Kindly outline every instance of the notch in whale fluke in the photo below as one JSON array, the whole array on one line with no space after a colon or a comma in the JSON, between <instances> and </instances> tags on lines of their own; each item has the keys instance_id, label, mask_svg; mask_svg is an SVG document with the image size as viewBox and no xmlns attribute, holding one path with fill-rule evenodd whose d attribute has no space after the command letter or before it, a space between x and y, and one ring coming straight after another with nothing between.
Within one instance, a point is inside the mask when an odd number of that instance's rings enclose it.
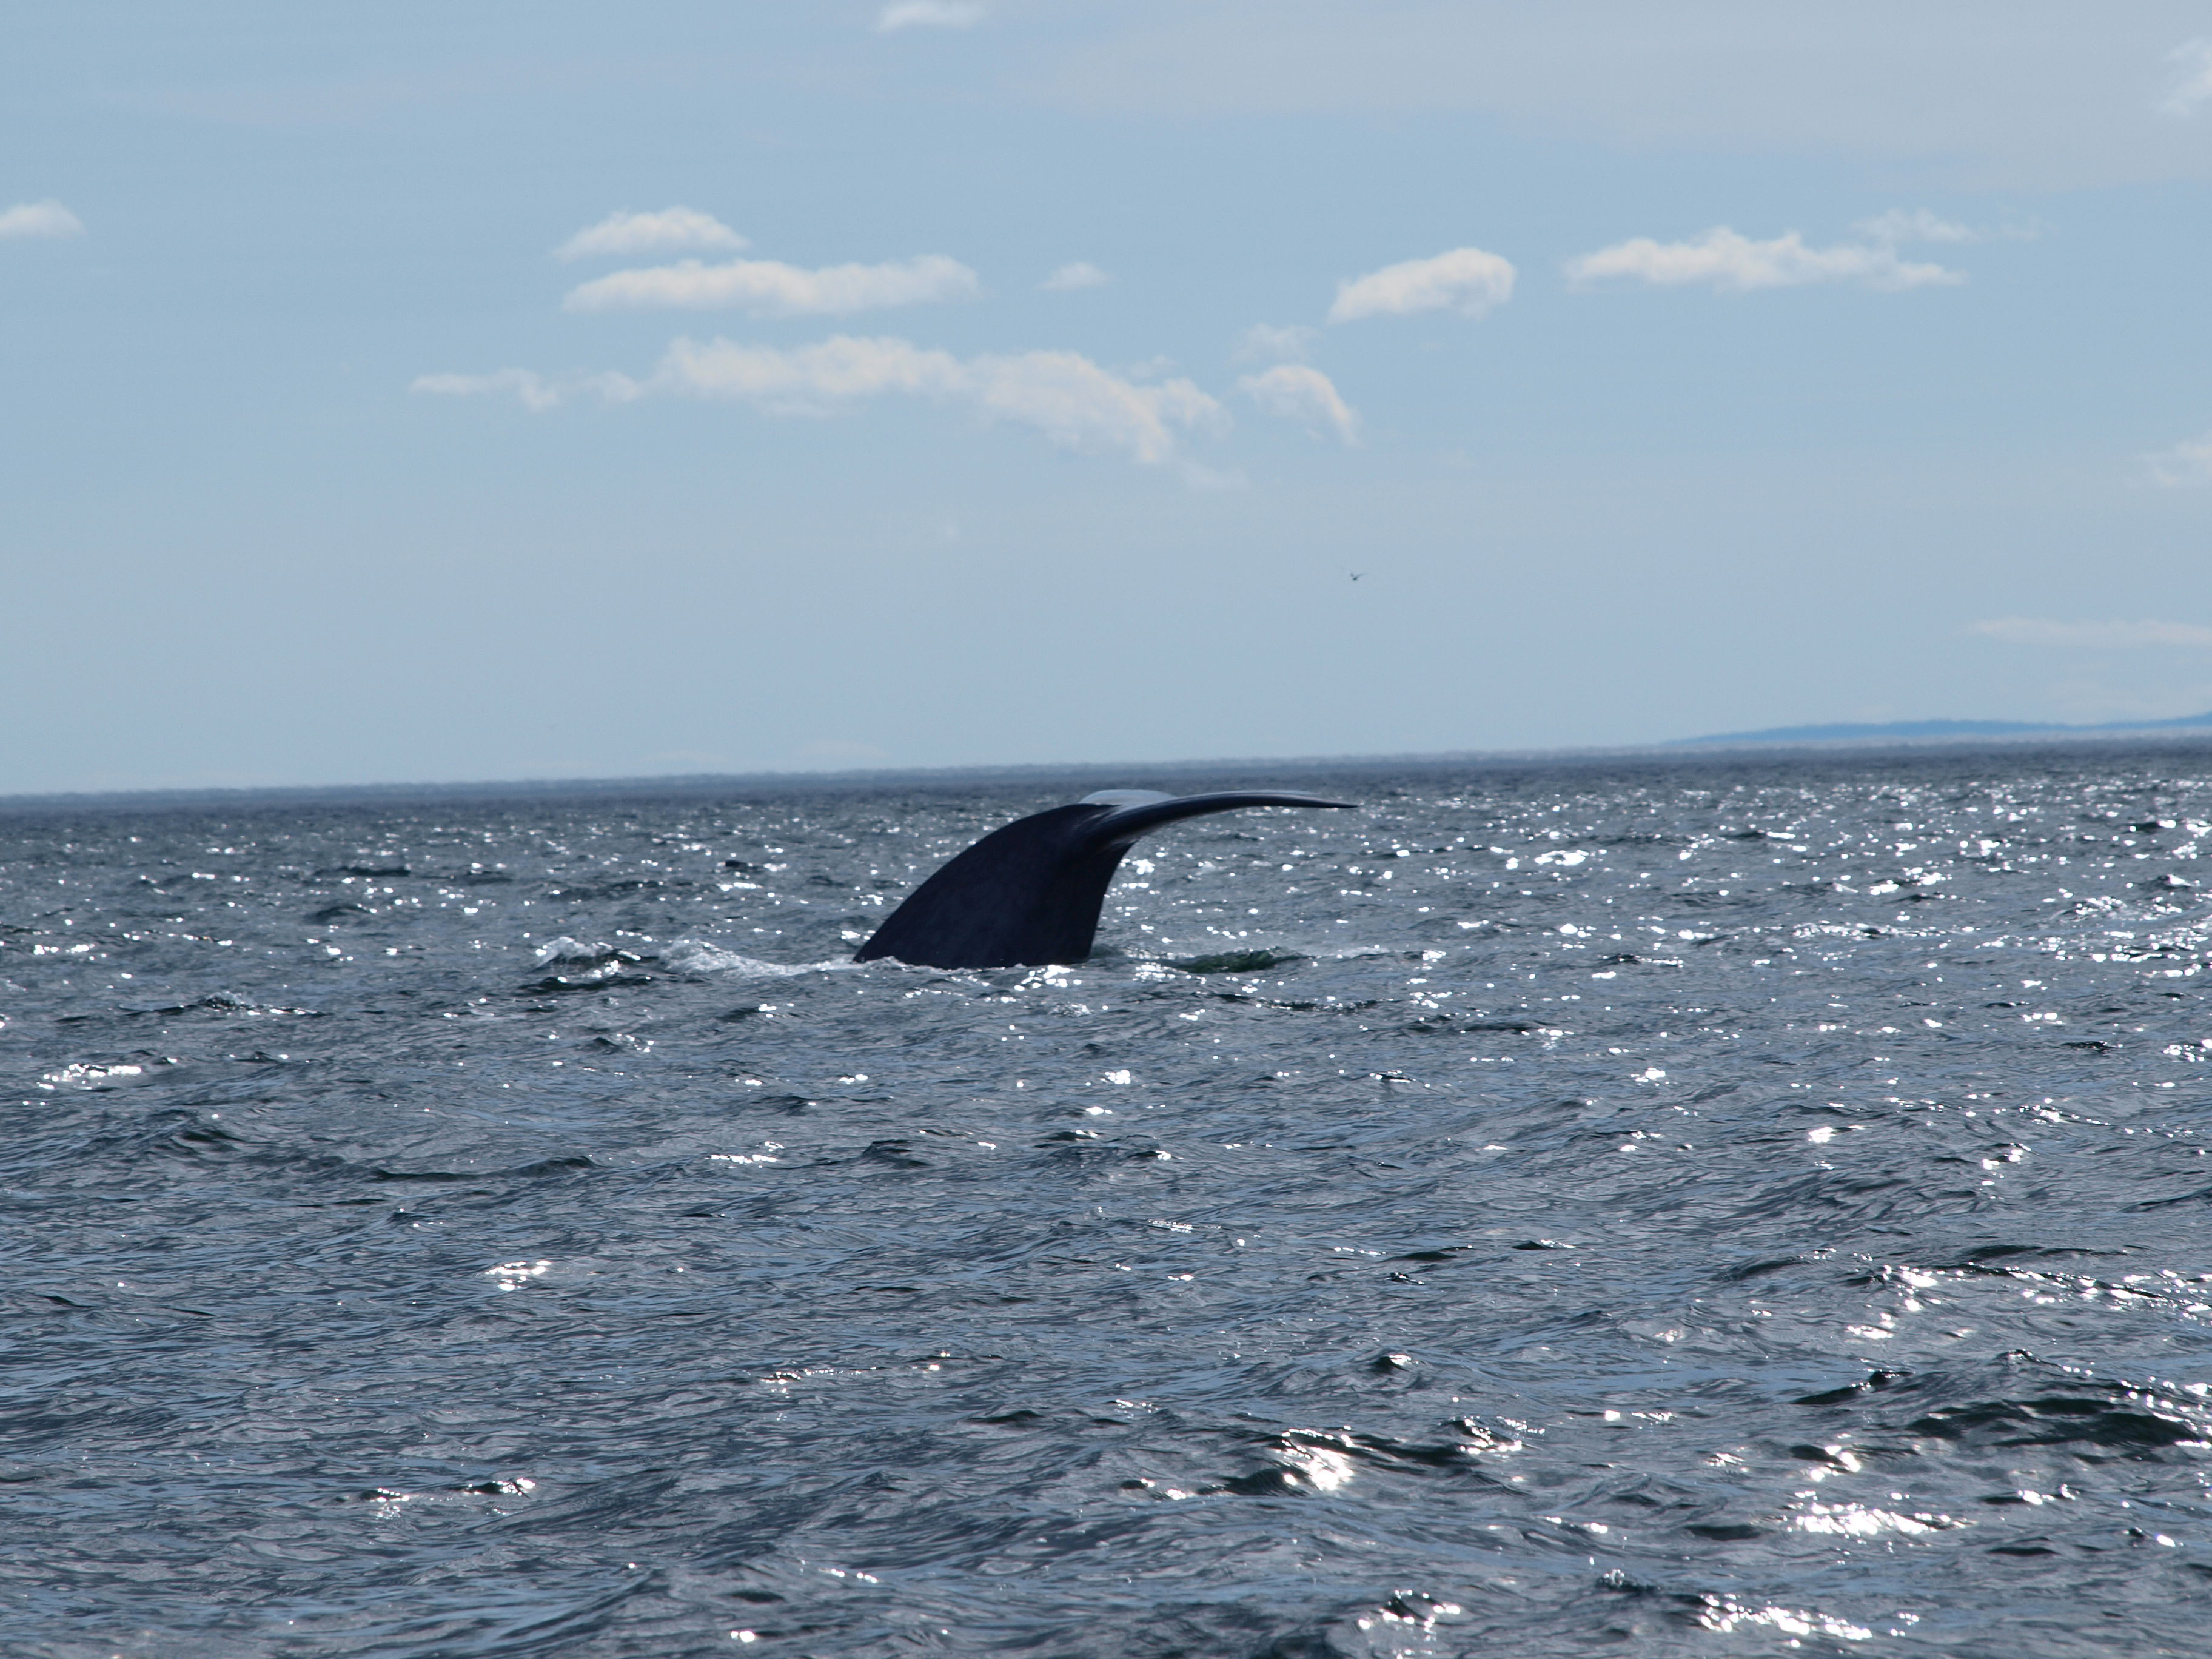
<instances>
[{"instance_id":1,"label":"notch in whale fluke","mask_svg":"<svg viewBox=\"0 0 2212 1659\"><path fill-rule=\"evenodd\" d=\"M1350 809L1357 805L1294 792L1234 791L1176 797L1153 791L1100 791L1079 802L1033 814L995 830L947 863L919 887L856 953L855 961L890 957L913 964L948 968L1079 963L1090 954L1107 889L1121 859L1136 840L1156 828L1188 817L1256 805Z\"/></svg>"}]
</instances>

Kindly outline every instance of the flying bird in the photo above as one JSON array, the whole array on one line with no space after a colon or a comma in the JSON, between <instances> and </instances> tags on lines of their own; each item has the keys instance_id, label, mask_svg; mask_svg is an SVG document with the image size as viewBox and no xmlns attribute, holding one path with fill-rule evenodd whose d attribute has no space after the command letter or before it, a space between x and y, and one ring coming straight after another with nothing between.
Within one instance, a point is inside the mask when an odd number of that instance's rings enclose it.
<instances>
[{"instance_id":1,"label":"flying bird","mask_svg":"<svg viewBox=\"0 0 2212 1659\"><path fill-rule=\"evenodd\" d=\"M913 964L951 969L1076 963L1091 952L1108 887L1124 854L1140 836L1167 823L1214 812L1258 806L1349 809L1356 805L1294 792L1236 791L1177 797L1155 791L1109 790L1019 819L991 833L951 860L915 890L856 953L858 962L888 957Z\"/></svg>"}]
</instances>

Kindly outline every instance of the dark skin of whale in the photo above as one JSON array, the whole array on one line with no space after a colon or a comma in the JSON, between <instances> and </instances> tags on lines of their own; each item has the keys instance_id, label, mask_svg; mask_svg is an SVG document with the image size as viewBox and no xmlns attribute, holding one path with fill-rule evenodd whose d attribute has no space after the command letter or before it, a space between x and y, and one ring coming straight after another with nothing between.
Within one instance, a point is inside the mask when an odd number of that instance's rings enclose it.
<instances>
[{"instance_id":1,"label":"dark skin of whale","mask_svg":"<svg viewBox=\"0 0 2212 1659\"><path fill-rule=\"evenodd\" d=\"M1240 791L1173 797L1134 791L1049 809L996 830L947 863L914 892L856 953L857 962L890 957L912 964L948 969L1078 963L1089 957L1109 884L1126 852L1143 834L1185 818L1257 805L1348 809L1356 805L1293 792Z\"/></svg>"}]
</instances>

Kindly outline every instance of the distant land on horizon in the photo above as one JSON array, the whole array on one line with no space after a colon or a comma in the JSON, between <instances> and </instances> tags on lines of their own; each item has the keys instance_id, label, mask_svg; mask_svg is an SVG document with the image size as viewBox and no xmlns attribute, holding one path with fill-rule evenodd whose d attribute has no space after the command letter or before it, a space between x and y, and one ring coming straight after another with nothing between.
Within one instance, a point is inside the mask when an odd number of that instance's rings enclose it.
<instances>
[{"instance_id":1,"label":"distant land on horizon","mask_svg":"<svg viewBox=\"0 0 2212 1659\"><path fill-rule=\"evenodd\" d=\"M1995 720L1935 720L1867 724L1838 724L1781 727L1672 739L1666 747L1753 743L1793 743L1938 738L2054 733L2133 732L2212 727L2212 711L2201 714L2156 720L2130 720L2089 724Z\"/></svg>"}]
</instances>

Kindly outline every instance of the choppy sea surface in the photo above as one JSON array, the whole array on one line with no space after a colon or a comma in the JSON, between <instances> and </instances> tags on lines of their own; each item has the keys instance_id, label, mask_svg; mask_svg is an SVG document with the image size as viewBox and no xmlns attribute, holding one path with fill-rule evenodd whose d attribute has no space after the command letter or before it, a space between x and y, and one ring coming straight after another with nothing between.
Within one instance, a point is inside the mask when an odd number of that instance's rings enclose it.
<instances>
[{"instance_id":1,"label":"choppy sea surface","mask_svg":"<svg viewBox=\"0 0 2212 1659\"><path fill-rule=\"evenodd\" d=\"M0 1651L23 1656L907 1655L1147 1656L2203 1653L2212 1643L2212 751L2172 747L1738 763L1266 772L1176 779L1178 787L1303 787L1363 800L1359 813L1243 812L1179 824L1136 848L1083 967L960 973L848 959L918 878L990 827L1109 781L0 812Z\"/></svg>"}]
</instances>

